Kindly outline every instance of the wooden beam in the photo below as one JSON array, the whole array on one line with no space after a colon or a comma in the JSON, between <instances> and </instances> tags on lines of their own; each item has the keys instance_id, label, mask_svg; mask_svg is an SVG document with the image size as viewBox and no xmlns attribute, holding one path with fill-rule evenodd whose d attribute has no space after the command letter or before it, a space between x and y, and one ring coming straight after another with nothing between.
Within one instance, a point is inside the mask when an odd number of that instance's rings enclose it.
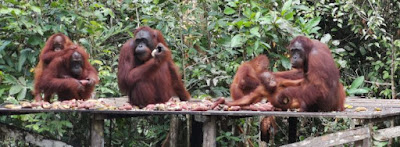
<instances>
[{"instance_id":1,"label":"wooden beam","mask_svg":"<svg viewBox=\"0 0 400 147\"><path fill-rule=\"evenodd\" d=\"M203 147L216 147L216 116L207 116L205 121L203 125Z\"/></svg>"},{"instance_id":2,"label":"wooden beam","mask_svg":"<svg viewBox=\"0 0 400 147\"><path fill-rule=\"evenodd\" d=\"M387 128L385 129L381 129L377 131L373 134L373 138L376 140L381 141L386 141L390 139L391 138L399 137L400 135L400 126L396 126L398 127Z\"/></svg>"},{"instance_id":3,"label":"wooden beam","mask_svg":"<svg viewBox=\"0 0 400 147\"><path fill-rule=\"evenodd\" d=\"M98 114L94 114L92 115L91 126L91 146L94 147L104 147L104 115Z\"/></svg>"},{"instance_id":4,"label":"wooden beam","mask_svg":"<svg viewBox=\"0 0 400 147\"><path fill-rule=\"evenodd\" d=\"M365 140L370 138L370 132L371 134L369 127L365 127L353 130L343 131L326 135L309 139L296 143L285 145L282 147L290 147L309 146L334 146L352 142L360 140ZM369 144L363 144L363 146L367 145Z\"/></svg>"}]
</instances>

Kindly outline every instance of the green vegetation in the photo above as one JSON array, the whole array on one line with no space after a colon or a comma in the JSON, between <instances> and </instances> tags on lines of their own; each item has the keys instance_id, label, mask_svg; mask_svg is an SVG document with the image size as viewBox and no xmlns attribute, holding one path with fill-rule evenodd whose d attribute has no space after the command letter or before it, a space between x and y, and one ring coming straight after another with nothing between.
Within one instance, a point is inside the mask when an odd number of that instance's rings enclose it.
<instances>
[{"instance_id":1,"label":"green vegetation","mask_svg":"<svg viewBox=\"0 0 400 147\"><path fill-rule=\"evenodd\" d=\"M133 31L136 27L145 25L161 30L172 51L175 63L179 66L187 88L194 98L229 96L229 86L237 68L242 62L250 59L259 54L267 54L271 61L271 69L275 71L289 70L290 66L286 48L290 40L296 35L304 35L327 43L341 72L341 79L349 95L354 95L389 99L399 95L400 89L395 89L400 83L399 57L400 43L400 2L393 0L339 0L333 1L263 0L137 0L105 0L98 2L83 0L70 1L66 0L54 1L37 0L29 1L5 0L0 2L0 103L18 100L32 100L33 78L33 70L38 61L38 56L47 38L51 35L58 32L64 33L75 42L84 46L91 55L90 62L98 69L101 82L96 89L96 97L121 97L116 81L117 61L121 45L132 36ZM8 123L62 140L69 143L78 141L82 145L88 146L88 117L81 114L34 114L36 115L0 116L0 122ZM170 121L168 116L164 117L155 117L118 119L106 121L106 126L113 124L112 145L145 146L158 144L165 138L169 123L157 123ZM319 127L310 127L308 120L303 120L302 125L309 128L302 131L306 137L344 129L349 125L347 121L320 120ZM218 145L231 145L242 139L230 133L228 129L221 129L218 139ZM232 124L248 125L251 139L257 140L257 119L241 120ZM275 139L276 144L286 143L281 139ZM106 136L111 132L106 131Z\"/></svg>"}]
</instances>

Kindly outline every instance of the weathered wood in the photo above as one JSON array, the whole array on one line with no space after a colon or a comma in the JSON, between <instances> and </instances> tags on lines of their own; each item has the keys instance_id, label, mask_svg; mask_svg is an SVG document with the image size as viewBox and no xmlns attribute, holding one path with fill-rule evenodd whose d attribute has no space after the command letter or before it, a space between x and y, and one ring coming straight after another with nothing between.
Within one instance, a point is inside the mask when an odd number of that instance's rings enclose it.
<instances>
[{"instance_id":1,"label":"weathered wood","mask_svg":"<svg viewBox=\"0 0 400 147\"><path fill-rule=\"evenodd\" d=\"M91 146L94 147L104 147L104 116L100 114L95 114L92 116L91 125Z\"/></svg>"},{"instance_id":2,"label":"weathered wood","mask_svg":"<svg viewBox=\"0 0 400 147\"><path fill-rule=\"evenodd\" d=\"M400 135L400 126L396 126L398 127L387 128L385 129L381 129L375 132L373 136L374 139L380 141L386 141L390 139L391 138L399 137Z\"/></svg>"},{"instance_id":3,"label":"weathered wood","mask_svg":"<svg viewBox=\"0 0 400 147\"><path fill-rule=\"evenodd\" d=\"M177 146L178 133L179 127L178 129L179 125L179 120L177 115L172 115L171 117L169 133L169 147L173 147Z\"/></svg>"},{"instance_id":4,"label":"weathered wood","mask_svg":"<svg viewBox=\"0 0 400 147\"><path fill-rule=\"evenodd\" d=\"M216 147L216 116L208 116L206 120L203 125L203 147Z\"/></svg>"},{"instance_id":5,"label":"weathered wood","mask_svg":"<svg viewBox=\"0 0 400 147\"><path fill-rule=\"evenodd\" d=\"M364 120L358 119L354 119L351 121L352 123L351 125L355 127L353 128L361 128L364 124ZM358 140L354 142L354 146L357 147L364 147L364 142L365 144L367 140L363 139L364 140Z\"/></svg>"},{"instance_id":6,"label":"weathered wood","mask_svg":"<svg viewBox=\"0 0 400 147\"><path fill-rule=\"evenodd\" d=\"M2 137L26 142L33 146L50 147L57 146L68 147L72 147L72 146L67 144L67 143L53 139L49 139L49 138L36 133L21 129L13 126L2 124L0 122L0 133L2 136Z\"/></svg>"},{"instance_id":7,"label":"weathered wood","mask_svg":"<svg viewBox=\"0 0 400 147\"><path fill-rule=\"evenodd\" d=\"M145 111L141 110L135 111L105 110L96 110L92 109L88 110L73 110L25 109L14 110L2 108L0 104L0 115L7 115L22 114L48 112L65 113L75 112L93 114L91 133L91 140L92 146L104 146L104 132L103 128L104 122L104 118L127 117L158 115L176 115L180 114L185 115L195 115L197 121L204 122L199 125L198 130L192 133L188 131L191 137L191 146L201 145L206 146L216 146L216 126L215 122L217 116L243 117L256 116L266 116L289 117L316 117L351 118L361 120L357 125L370 124L377 121L381 121L394 118L400 116L400 100L372 99L351 98L347 98L345 103L353 106L353 109L347 109L343 112L304 112L282 111L266 111L262 112L256 111L216 111L212 110L208 111ZM326 146L335 145L351 142L351 140L359 141L361 146L370 146L371 144L370 137L365 137L358 135L352 135L347 131L343 131L346 132L338 135L340 136L332 139L330 139L328 144L325 143L319 146ZM400 130L396 127L378 131L378 133L373 137L384 140L393 137L398 137L400 134L397 134ZM108 98L104 101L109 101L113 105L119 106L127 102L127 98ZM354 111L356 107L366 107L368 111L358 112ZM196 121L192 121L193 126L192 130L195 130L195 126ZM197 135L199 141L195 141L192 137ZM375 111L376 107L381 108L381 111ZM307 145L308 146L318 146L317 144ZM325 138L319 138L320 143ZM363 135L370 136L369 132ZM199 102L197 99L192 102ZM330 137L326 135L325 139ZM354 128L355 124L351 127ZM354 132L355 130L349 130ZM311 142L308 139L306 141Z\"/></svg>"},{"instance_id":8,"label":"weathered wood","mask_svg":"<svg viewBox=\"0 0 400 147\"><path fill-rule=\"evenodd\" d=\"M388 145L389 146L393 146L393 138L389 138L387 146ZM390 128L393 128L395 126L394 121L394 119L391 119L390 122Z\"/></svg>"},{"instance_id":9,"label":"weathered wood","mask_svg":"<svg viewBox=\"0 0 400 147\"><path fill-rule=\"evenodd\" d=\"M314 146L318 147L327 146L334 146L352 142L360 140L368 139L370 136L370 130L367 126L362 128L353 130L343 131L326 135L319 137L312 138L296 143L285 145L282 147L309 147Z\"/></svg>"},{"instance_id":10,"label":"weathered wood","mask_svg":"<svg viewBox=\"0 0 400 147\"><path fill-rule=\"evenodd\" d=\"M391 117L400 115L400 100L372 99L349 98L345 101L349 104L353 105L354 109L347 109L342 112L304 112L282 111L266 111L262 112L256 111L213 111L215 110L207 111L142 111L144 110L136 111L99 110L54 110L44 109L40 110L36 109L23 109L15 110L0 108L0 115L4 115L25 114L29 113L50 112L66 113L71 112L87 113L98 114L104 114L110 118L119 117L133 117L137 116L158 115L176 115L180 114L185 115L198 115L209 116L214 115L235 116L240 117L259 116L263 116L292 117L323 117L346 118L371 119ZM118 106L126 102L128 100L125 98L107 98L107 101ZM361 112L356 112L355 108L361 106L365 107L369 110ZM375 111L375 107L381 108L383 111ZM106 100L105 98L102 100Z\"/></svg>"},{"instance_id":11,"label":"weathered wood","mask_svg":"<svg viewBox=\"0 0 400 147\"><path fill-rule=\"evenodd\" d=\"M188 114L191 115L214 116L218 115L219 116L238 116L243 117L258 116L262 116L269 115L267 116L288 117L314 117L318 118L320 117L341 118L347 118L370 119L381 118L400 115L400 108L394 109L388 109L380 111L375 111L371 110L364 112L355 112L354 109L347 110L343 112L300 112L278 111L223 111L217 111L213 110L205 111L148 111L140 110L136 111L114 110L62 110L44 109L40 110L36 109L28 109L12 110L8 109L0 108L0 115L14 115L18 114L39 113L44 112L65 113L76 112L83 113L100 114L109 115L106 117L111 118L118 117L122 116L127 117L146 116L151 115L175 115L179 114L184 115Z\"/></svg>"},{"instance_id":12,"label":"weathered wood","mask_svg":"<svg viewBox=\"0 0 400 147\"><path fill-rule=\"evenodd\" d=\"M385 108L389 107L390 108L399 108L400 106L400 101L397 99L369 99L363 98L351 97L347 97L346 100L346 104L352 105L355 106L372 107Z\"/></svg>"}]
</instances>

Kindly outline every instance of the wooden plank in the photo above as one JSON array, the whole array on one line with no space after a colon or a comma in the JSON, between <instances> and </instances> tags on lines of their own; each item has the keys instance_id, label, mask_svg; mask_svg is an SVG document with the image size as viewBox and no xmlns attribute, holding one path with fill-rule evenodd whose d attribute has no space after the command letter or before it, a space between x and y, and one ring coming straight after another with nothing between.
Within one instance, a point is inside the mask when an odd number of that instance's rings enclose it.
<instances>
[{"instance_id":1,"label":"wooden plank","mask_svg":"<svg viewBox=\"0 0 400 147\"><path fill-rule=\"evenodd\" d=\"M359 98L349 97L347 98L346 99L346 104L357 106L372 107L379 107L383 108L387 107L392 108L399 108L400 106L400 100L396 99L373 99Z\"/></svg>"},{"instance_id":2,"label":"wooden plank","mask_svg":"<svg viewBox=\"0 0 400 147\"><path fill-rule=\"evenodd\" d=\"M208 116L205 121L203 125L203 147L216 147L216 116Z\"/></svg>"},{"instance_id":3,"label":"wooden plank","mask_svg":"<svg viewBox=\"0 0 400 147\"><path fill-rule=\"evenodd\" d=\"M385 129L381 129L377 131L373 134L373 138L376 140L381 141L386 141L390 139L391 138L399 137L400 135L400 126L396 126L398 127L387 128Z\"/></svg>"},{"instance_id":4,"label":"wooden plank","mask_svg":"<svg viewBox=\"0 0 400 147\"><path fill-rule=\"evenodd\" d=\"M6 115L25 114L32 113L51 112L60 113L77 112L81 113L102 114L109 116L110 118L119 117L132 117L137 116L160 115L202 115L206 116L217 115L236 116L240 117L259 116L266 116L289 117L322 117L345 118L350 118L369 119L382 118L400 115L400 100L363 99L357 98L348 98L346 101L355 103L348 103L353 105L353 109L347 109L343 112L305 112L283 111L267 111L263 112L255 111L213 111L215 110L207 111L151 111L137 110L133 111L103 110L68 110L30 109L19 109L15 110L0 108L0 115ZM127 97L121 98L103 98L102 100L106 101L111 104L119 106L127 102ZM366 107L369 110L361 112L355 112L355 108L360 106ZM375 107L381 108L383 111L374 111ZM199 100L192 100L196 102Z\"/></svg>"},{"instance_id":5,"label":"wooden plank","mask_svg":"<svg viewBox=\"0 0 400 147\"><path fill-rule=\"evenodd\" d=\"M378 102L364 103L355 102L353 103L345 103L348 105L352 105L354 107L358 106L367 107L371 107L375 108L373 107L386 108L400 108L400 103L382 103Z\"/></svg>"},{"instance_id":6,"label":"wooden plank","mask_svg":"<svg viewBox=\"0 0 400 147\"><path fill-rule=\"evenodd\" d=\"M309 139L296 143L285 145L282 147L307 147L314 146L318 147L325 146L334 146L352 142L359 140L369 139L370 135L370 131L368 127L363 127L363 128L352 130L344 131L336 133L334 133L322 136Z\"/></svg>"},{"instance_id":7,"label":"wooden plank","mask_svg":"<svg viewBox=\"0 0 400 147\"><path fill-rule=\"evenodd\" d=\"M18 114L39 113L43 112L64 113L77 112L81 113L102 114L106 115L110 118L122 116L128 116L132 117L137 116L160 115L187 115L197 115L210 116L214 115L235 116L243 117L258 116L266 116L289 117L317 117L346 118L353 118L366 119L381 118L393 116L400 115L400 108L386 109L381 110L383 111L375 111L371 108L367 109L369 111L357 112L353 109L349 109L343 112L305 112L283 111L221 111L217 111L213 110L205 111L154 111L134 110L130 111L120 110L54 110L44 109L40 110L36 109L23 109L15 110L0 108L0 115L14 115Z\"/></svg>"},{"instance_id":8,"label":"wooden plank","mask_svg":"<svg viewBox=\"0 0 400 147\"><path fill-rule=\"evenodd\" d=\"M95 114L92 116L91 125L91 146L94 147L104 147L104 116L100 114Z\"/></svg>"},{"instance_id":9,"label":"wooden plank","mask_svg":"<svg viewBox=\"0 0 400 147\"><path fill-rule=\"evenodd\" d=\"M352 97L348 97L344 100L346 100L346 102L399 102L400 100L398 99L382 99L370 98L366 98Z\"/></svg>"}]
</instances>

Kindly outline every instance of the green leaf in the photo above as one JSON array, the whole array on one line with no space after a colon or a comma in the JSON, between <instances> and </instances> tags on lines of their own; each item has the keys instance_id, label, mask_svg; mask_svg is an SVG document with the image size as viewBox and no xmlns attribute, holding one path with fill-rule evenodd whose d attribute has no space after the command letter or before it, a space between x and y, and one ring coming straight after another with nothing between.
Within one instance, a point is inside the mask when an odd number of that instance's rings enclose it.
<instances>
[{"instance_id":1,"label":"green leaf","mask_svg":"<svg viewBox=\"0 0 400 147\"><path fill-rule=\"evenodd\" d=\"M400 47L400 40L398 39L394 41L394 45L398 47ZM399 24L400 24L400 23L399 22ZM1 48L0 47L0 49L1 49Z\"/></svg>"},{"instance_id":2,"label":"green leaf","mask_svg":"<svg viewBox=\"0 0 400 147\"><path fill-rule=\"evenodd\" d=\"M260 40L257 40L254 44L254 49L256 52L259 47L260 41Z\"/></svg>"},{"instance_id":3,"label":"green leaf","mask_svg":"<svg viewBox=\"0 0 400 147\"><path fill-rule=\"evenodd\" d=\"M286 69L290 69L291 67L291 63L289 59L283 56L281 56L281 58L280 58L282 63L281 63L284 68Z\"/></svg>"},{"instance_id":4,"label":"green leaf","mask_svg":"<svg viewBox=\"0 0 400 147\"><path fill-rule=\"evenodd\" d=\"M24 88L22 88L17 97L18 100L22 100L26 97L27 89L25 86Z\"/></svg>"},{"instance_id":5,"label":"green leaf","mask_svg":"<svg viewBox=\"0 0 400 147\"><path fill-rule=\"evenodd\" d=\"M250 21L246 21L242 24L246 27L250 27L253 23Z\"/></svg>"},{"instance_id":6,"label":"green leaf","mask_svg":"<svg viewBox=\"0 0 400 147\"><path fill-rule=\"evenodd\" d=\"M294 16L295 13L293 12L289 12L291 13L288 13L284 16L286 20L293 20Z\"/></svg>"},{"instance_id":7,"label":"green leaf","mask_svg":"<svg viewBox=\"0 0 400 147\"><path fill-rule=\"evenodd\" d=\"M229 15L233 14L234 12L235 14L235 10L229 7L226 7L224 10L224 14Z\"/></svg>"},{"instance_id":8,"label":"green leaf","mask_svg":"<svg viewBox=\"0 0 400 147\"><path fill-rule=\"evenodd\" d=\"M15 84L13 85L17 84L17 78L14 77L14 76L7 74L4 76L4 81L3 82L10 84Z\"/></svg>"},{"instance_id":9,"label":"green leaf","mask_svg":"<svg viewBox=\"0 0 400 147\"><path fill-rule=\"evenodd\" d=\"M366 89L349 89L348 88L347 93L352 94L362 94L367 93L370 91Z\"/></svg>"},{"instance_id":10,"label":"green leaf","mask_svg":"<svg viewBox=\"0 0 400 147\"><path fill-rule=\"evenodd\" d=\"M364 76L361 76L357 78L352 82L350 90L351 89L355 89L359 87L359 85L360 87L362 83L363 85L364 80Z\"/></svg>"},{"instance_id":11,"label":"green leaf","mask_svg":"<svg viewBox=\"0 0 400 147\"><path fill-rule=\"evenodd\" d=\"M35 6L31 6L31 9L35 12L39 14L41 14L41 9L39 7Z\"/></svg>"},{"instance_id":12,"label":"green leaf","mask_svg":"<svg viewBox=\"0 0 400 147\"><path fill-rule=\"evenodd\" d=\"M261 37L260 33L257 31L259 31L259 27L252 27L254 28L250 29L250 33L255 36L260 37Z\"/></svg>"},{"instance_id":13,"label":"green leaf","mask_svg":"<svg viewBox=\"0 0 400 147\"><path fill-rule=\"evenodd\" d=\"M390 77L389 72L385 71L383 71L383 79L388 79Z\"/></svg>"},{"instance_id":14,"label":"green leaf","mask_svg":"<svg viewBox=\"0 0 400 147\"><path fill-rule=\"evenodd\" d=\"M1 46L0 47L0 53L3 49L4 50L5 47L11 43L11 41L3 41L5 42L0 42Z\"/></svg>"},{"instance_id":15,"label":"green leaf","mask_svg":"<svg viewBox=\"0 0 400 147\"><path fill-rule=\"evenodd\" d=\"M11 95L13 95L19 92L23 89L23 87L19 85L15 85L11 87L9 93Z\"/></svg>"},{"instance_id":16,"label":"green leaf","mask_svg":"<svg viewBox=\"0 0 400 147\"><path fill-rule=\"evenodd\" d=\"M238 34L234 36L231 40L231 47L240 47L244 44L245 40L242 35Z\"/></svg>"},{"instance_id":17,"label":"green leaf","mask_svg":"<svg viewBox=\"0 0 400 147\"><path fill-rule=\"evenodd\" d=\"M253 53L255 48L248 46L246 48L246 53L248 54L252 54Z\"/></svg>"},{"instance_id":18,"label":"green leaf","mask_svg":"<svg viewBox=\"0 0 400 147\"><path fill-rule=\"evenodd\" d=\"M10 96L6 98L6 102L14 104L18 104L19 103L18 100L17 100L13 97Z\"/></svg>"},{"instance_id":19,"label":"green leaf","mask_svg":"<svg viewBox=\"0 0 400 147\"><path fill-rule=\"evenodd\" d=\"M317 26L319 23L321 19L321 17L314 17L313 19L308 22L307 21L307 26L305 27L310 28Z\"/></svg>"},{"instance_id":20,"label":"green leaf","mask_svg":"<svg viewBox=\"0 0 400 147\"><path fill-rule=\"evenodd\" d=\"M0 96L1 98L3 94L5 90L6 89L0 89Z\"/></svg>"},{"instance_id":21,"label":"green leaf","mask_svg":"<svg viewBox=\"0 0 400 147\"><path fill-rule=\"evenodd\" d=\"M28 44L35 46L40 44L42 41L42 39L40 37L36 36L30 36L28 39Z\"/></svg>"},{"instance_id":22,"label":"green leaf","mask_svg":"<svg viewBox=\"0 0 400 147\"><path fill-rule=\"evenodd\" d=\"M21 52L20 56L19 57L17 69L18 73L19 72L22 70L22 66L23 66L27 58L27 54L28 56L27 52Z\"/></svg>"},{"instance_id":23,"label":"green leaf","mask_svg":"<svg viewBox=\"0 0 400 147\"><path fill-rule=\"evenodd\" d=\"M21 15L22 11L19 9L11 8L11 14L17 15L17 16Z\"/></svg>"},{"instance_id":24,"label":"green leaf","mask_svg":"<svg viewBox=\"0 0 400 147\"><path fill-rule=\"evenodd\" d=\"M323 43L327 44L332 38L333 37L329 34L325 34L321 39L320 41Z\"/></svg>"},{"instance_id":25,"label":"green leaf","mask_svg":"<svg viewBox=\"0 0 400 147\"><path fill-rule=\"evenodd\" d=\"M238 21L234 24L239 28L241 28L243 25L244 21L242 20Z\"/></svg>"},{"instance_id":26,"label":"green leaf","mask_svg":"<svg viewBox=\"0 0 400 147\"><path fill-rule=\"evenodd\" d=\"M32 128L34 130L39 130L39 125L33 125Z\"/></svg>"},{"instance_id":27,"label":"green leaf","mask_svg":"<svg viewBox=\"0 0 400 147\"><path fill-rule=\"evenodd\" d=\"M99 60L94 60L90 63L94 64L103 65L103 62Z\"/></svg>"},{"instance_id":28,"label":"green leaf","mask_svg":"<svg viewBox=\"0 0 400 147\"><path fill-rule=\"evenodd\" d=\"M260 24L263 25L267 25L272 24L272 16L268 15L267 16L261 17L260 20Z\"/></svg>"},{"instance_id":29,"label":"green leaf","mask_svg":"<svg viewBox=\"0 0 400 147\"><path fill-rule=\"evenodd\" d=\"M282 8L281 14L283 17L285 13L291 8L292 0L289 0L285 2Z\"/></svg>"},{"instance_id":30,"label":"green leaf","mask_svg":"<svg viewBox=\"0 0 400 147\"><path fill-rule=\"evenodd\" d=\"M65 121L65 123L66 127L71 128L73 127L72 123L68 121Z\"/></svg>"},{"instance_id":31,"label":"green leaf","mask_svg":"<svg viewBox=\"0 0 400 147\"><path fill-rule=\"evenodd\" d=\"M155 4L158 4L159 2L159 0L153 0L154 5Z\"/></svg>"},{"instance_id":32,"label":"green leaf","mask_svg":"<svg viewBox=\"0 0 400 147\"><path fill-rule=\"evenodd\" d=\"M21 83L21 85L26 86L26 82L25 78L21 76L21 77L18 78L19 83Z\"/></svg>"},{"instance_id":33,"label":"green leaf","mask_svg":"<svg viewBox=\"0 0 400 147\"><path fill-rule=\"evenodd\" d=\"M264 45L264 48L271 49L271 47L268 43L261 41L261 44Z\"/></svg>"},{"instance_id":34,"label":"green leaf","mask_svg":"<svg viewBox=\"0 0 400 147\"><path fill-rule=\"evenodd\" d=\"M246 8L243 12L243 15L250 19L252 14L252 10L251 12L250 8Z\"/></svg>"},{"instance_id":35,"label":"green leaf","mask_svg":"<svg viewBox=\"0 0 400 147\"><path fill-rule=\"evenodd\" d=\"M261 12L257 12L255 16L255 20L258 20L260 17L262 13Z\"/></svg>"},{"instance_id":36,"label":"green leaf","mask_svg":"<svg viewBox=\"0 0 400 147\"><path fill-rule=\"evenodd\" d=\"M6 8L1 8L0 10L0 14L6 14L10 12L10 9Z\"/></svg>"}]
</instances>

